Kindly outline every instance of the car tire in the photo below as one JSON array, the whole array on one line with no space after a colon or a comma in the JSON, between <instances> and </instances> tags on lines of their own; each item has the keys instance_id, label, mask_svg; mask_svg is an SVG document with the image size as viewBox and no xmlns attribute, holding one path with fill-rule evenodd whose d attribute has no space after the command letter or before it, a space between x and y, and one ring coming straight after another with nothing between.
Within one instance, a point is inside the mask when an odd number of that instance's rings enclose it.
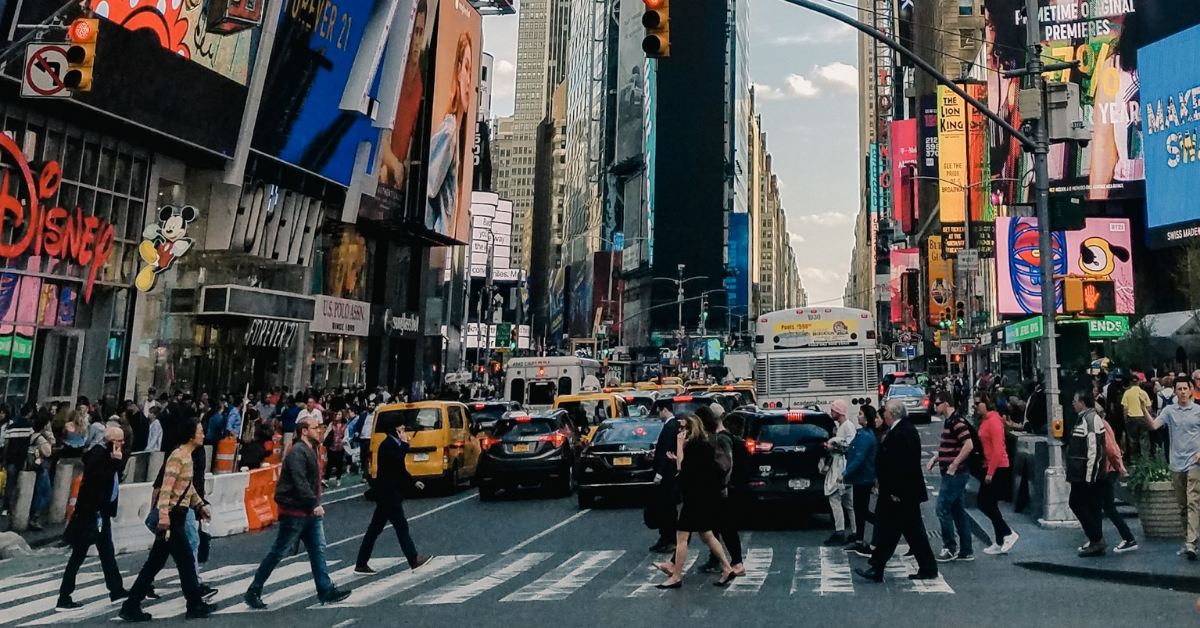
<instances>
[{"instance_id":1,"label":"car tire","mask_svg":"<svg viewBox=\"0 0 1200 628\"><path fill-rule=\"evenodd\" d=\"M479 497L481 501L494 501L497 497L497 490L491 483L486 483L482 482L478 482Z\"/></svg>"},{"instance_id":2,"label":"car tire","mask_svg":"<svg viewBox=\"0 0 1200 628\"><path fill-rule=\"evenodd\" d=\"M588 509L593 507L595 503L595 497L592 493L581 490L577 492L577 498L579 509Z\"/></svg>"}]
</instances>

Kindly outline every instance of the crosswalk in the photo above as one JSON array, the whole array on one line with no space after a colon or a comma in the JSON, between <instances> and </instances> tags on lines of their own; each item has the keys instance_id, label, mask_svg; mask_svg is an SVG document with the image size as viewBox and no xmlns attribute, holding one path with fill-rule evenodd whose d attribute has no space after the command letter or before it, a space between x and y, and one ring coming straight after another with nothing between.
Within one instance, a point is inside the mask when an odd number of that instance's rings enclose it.
<instances>
[{"instance_id":1,"label":"crosswalk","mask_svg":"<svg viewBox=\"0 0 1200 628\"><path fill-rule=\"evenodd\" d=\"M318 604L308 562L299 560L282 565L274 572L262 596L271 611L295 607L316 611L343 608L360 608L384 603L412 606L457 605L471 603L536 603L590 597L600 600L661 598L679 594L654 587L666 578L654 565L664 556L635 554L621 549L568 552L519 552L506 555L465 554L437 556L415 572L400 558L378 558L372 563L379 574L368 578L354 573L353 567L330 560L331 577L338 587L352 590L351 597L337 604ZM714 590L710 585L716 575L696 573L696 561L707 553L691 552L685 565L685 588L725 597L743 597L763 595L837 597L879 590L853 576L849 554L838 548L804 546L786 549L766 547L748 548L743 560L747 573L722 590ZM110 603L101 572L92 570L81 572L74 598L83 607L67 612L54 612L60 573L55 571L0 580L0 626L32 626L73 623L115 617L119 606ZM220 606L219 615L256 613L240 600L253 579L256 564L232 564L204 572L204 581L220 591L211 599ZM942 576L931 580L909 580L918 569L913 559L897 556L886 566L884 588L891 593L954 594L954 590ZM164 572L156 588L164 598L143 605L154 618L180 617L187 611L174 572ZM137 574L122 573L128 588Z\"/></svg>"}]
</instances>

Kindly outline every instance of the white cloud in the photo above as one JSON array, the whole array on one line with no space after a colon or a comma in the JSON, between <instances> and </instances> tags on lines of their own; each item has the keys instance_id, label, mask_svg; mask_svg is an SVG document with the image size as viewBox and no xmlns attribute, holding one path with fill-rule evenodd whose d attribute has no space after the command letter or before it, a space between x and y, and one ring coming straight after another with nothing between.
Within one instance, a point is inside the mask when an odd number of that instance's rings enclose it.
<instances>
[{"instance_id":1,"label":"white cloud","mask_svg":"<svg viewBox=\"0 0 1200 628\"><path fill-rule=\"evenodd\" d=\"M816 87L812 81L802 76L795 74L790 74L786 80L789 91L795 96L802 98L809 98L818 95L820 90Z\"/></svg>"},{"instance_id":2,"label":"white cloud","mask_svg":"<svg viewBox=\"0 0 1200 628\"><path fill-rule=\"evenodd\" d=\"M832 88L853 93L858 93L858 68L848 64L839 62L834 62L823 66L817 66L814 70L815 74Z\"/></svg>"},{"instance_id":3,"label":"white cloud","mask_svg":"<svg viewBox=\"0 0 1200 628\"><path fill-rule=\"evenodd\" d=\"M853 224L855 220L854 215L831 211L815 214L807 214L798 216L797 219L800 223L811 224L823 226L833 226L838 225Z\"/></svg>"},{"instance_id":4,"label":"white cloud","mask_svg":"<svg viewBox=\"0 0 1200 628\"><path fill-rule=\"evenodd\" d=\"M499 60L495 65L493 72L492 85L492 91L493 97L500 98L507 98L515 95L515 65L511 62L507 60Z\"/></svg>"},{"instance_id":5,"label":"white cloud","mask_svg":"<svg viewBox=\"0 0 1200 628\"><path fill-rule=\"evenodd\" d=\"M805 238L801 235L789 232L789 240L791 244L795 247L801 243L805 242Z\"/></svg>"},{"instance_id":6,"label":"white cloud","mask_svg":"<svg viewBox=\"0 0 1200 628\"><path fill-rule=\"evenodd\" d=\"M785 81L785 85L777 88L767 84L759 83L753 83L756 98L767 101L804 98L812 98L818 96L820 92L819 88L809 79L797 74L790 74Z\"/></svg>"},{"instance_id":7,"label":"white cloud","mask_svg":"<svg viewBox=\"0 0 1200 628\"><path fill-rule=\"evenodd\" d=\"M780 100L786 98L786 95L779 89L766 84L758 83L754 83L753 86L756 98L763 100Z\"/></svg>"},{"instance_id":8,"label":"white cloud","mask_svg":"<svg viewBox=\"0 0 1200 628\"><path fill-rule=\"evenodd\" d=\"M824 28L818 32L804 33L793 35L778 36L770 39L770 43L777 45L801 45L826 44L851 40L855 35L856 30L847 25L840 23L829 28Z\"/></svg>"}]
</instances>

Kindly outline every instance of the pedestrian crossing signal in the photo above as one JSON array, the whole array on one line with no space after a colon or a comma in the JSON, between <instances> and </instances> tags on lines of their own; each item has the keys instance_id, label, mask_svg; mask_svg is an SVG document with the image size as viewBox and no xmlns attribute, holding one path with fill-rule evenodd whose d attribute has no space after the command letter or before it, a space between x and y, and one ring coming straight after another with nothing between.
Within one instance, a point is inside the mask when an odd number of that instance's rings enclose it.
<instances>
[{"instance_id":1,"label":"pedestrian crossing signal","mask_svg":"<svg viewBox=\"0 0 1200 628\"><path fill-rule=\"evenodd\" d=\"M664 58L670 56L669 17L669 0L645 0L646 10L642 18L642 23L646 30L646 35L642 43L643 50L649 58Z\"/></svg>"},{"instance_id":2,"label":"pedestrian crossing signal","mask_svg":"<svg viewBox=\"0 0 1200 628\"><path fill-rule=\"evenodd\" d=\"M90 91L91 87L96 45L99 27L99 18L80 18L71 23L69 30L70 46L66 53L68 68L63 78L64 85L73 91Z\"/></svg>"}]
</instances>

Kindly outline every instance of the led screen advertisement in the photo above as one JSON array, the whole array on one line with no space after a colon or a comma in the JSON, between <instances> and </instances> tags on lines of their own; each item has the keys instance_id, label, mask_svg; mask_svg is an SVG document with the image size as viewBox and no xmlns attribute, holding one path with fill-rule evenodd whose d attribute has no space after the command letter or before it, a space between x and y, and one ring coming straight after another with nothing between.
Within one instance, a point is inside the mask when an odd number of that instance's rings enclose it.
<instances>
[{"instance_id":1,"label":"led screen advertisement","mask_svg":"<svg viewBox=\"0 0 1200 628\"><path fill-rule=\"evenodd\" d=\"M750 297L750 213L730 213L729 218L729 266L733 272L724 280L727 292L729 313L732 317L746 316Z\"/></svg>"},{"instance_id":2,"label":"led screen advertisement","mask_svg":"<svg viewBox=\"0 0 1200 628\"><path fill-rule=\"evenodd\" d=\"M478 103L479 63L482 41L482 20L477 10L464 0L443 0L439 3L435 68L432 84L432 117L426 188L428 204L425 219L425 228L454 240L465 241L468 236L468 219L473 171L473 151Z\"/></svg>"},{"instance_id":3,"label":"led screen advertisement","mask_svg":"<svg viewBox=\"0 0 1200 628\"><path fill-rule=\"evenodd\" d=\"M918 154L917 148L918 122L916 118L893 122L890 136L891 154L893 204L894 218L901 223L904 233L913 232L917 208L916 187L912 178L917 172Z\"/></svg>"},{"instance_id":4,"label":"led screen advertisement","mask_svg":"<svg viewBox=\"0 0 1200 628\"><path fill-rule=\"evenodd\" d=\"M913 248L909 249L894 249L889 252L890 262L890 278L889 282L890 296L890 322L899 323L905 321L905 315L902 296L902 284L903 276L906 271L919 269L920 253L919 249Z\"/></svg>"},{"instance_id":5,"label":"led screen advertisement","mask_svg":"<svg viewBox=\"0 0 1200 628\"><path fill-rule=\"evenodd\" d=\"M1200 195L1200 114L1196 99L1200 92L1200 77L1195 70L1200 64L1200 25L1143 48L1139 53L1144 125L1148 237L1150 246L1159 247L1182 244L1200 237L1200 207L1196 201Z\"/></svg>"},{"instance_id":6,"label":"led screen advertisement","mask_svg":"<svg viewBox=\"0 0 1200 628\"><path fill-rule=\"evenodd\" d=\"M1134 280L1129 219L1087 218L1084 230L1052 233L1054 275L1064 275L1113 279L1116 288L1117 314L1134 314ZM996 220L996 261L998 304L1000 315L1022 315L1041 313L1041 280L1038 250L1037 219L1001 217ZM1061 312L1062 291L1059 283L1056 298Z\"/></svg>"}]
</instances>

